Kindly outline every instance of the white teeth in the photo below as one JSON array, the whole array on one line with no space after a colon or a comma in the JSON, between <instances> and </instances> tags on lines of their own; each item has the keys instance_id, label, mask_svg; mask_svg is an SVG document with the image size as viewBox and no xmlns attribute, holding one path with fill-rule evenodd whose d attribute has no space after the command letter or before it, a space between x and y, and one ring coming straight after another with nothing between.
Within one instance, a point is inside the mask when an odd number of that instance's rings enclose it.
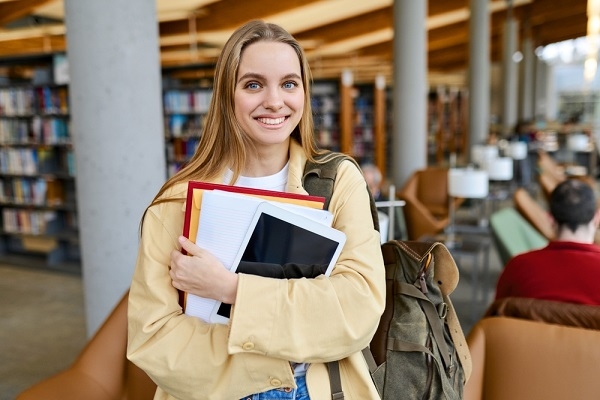
<instances>
[{"instance_id":1,"label":"white teeth","mask_svg":"<svg viewBox=\"0 0 600 400\"><path fill-rule=\"evenodd\" d=\"M264 124L271 125L275 125L283 123L285 121L285 117L281 117L279 118L257 118L258 121Z\"/></svg>"}]
</instances>

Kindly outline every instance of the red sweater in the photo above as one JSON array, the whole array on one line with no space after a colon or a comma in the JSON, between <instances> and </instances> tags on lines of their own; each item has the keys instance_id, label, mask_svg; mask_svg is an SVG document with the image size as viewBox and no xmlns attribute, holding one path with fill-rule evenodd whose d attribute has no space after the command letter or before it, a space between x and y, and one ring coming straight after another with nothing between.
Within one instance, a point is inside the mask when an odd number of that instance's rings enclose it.
<instances>
[{"instance_id":1,"label":"red sweater","mask_svg":"<svg viewBox=\"0 0 600 400\"><path fill-rule=\"evenodd\" d=\"M496 291L496 299L507 297L524 297L592 305L600 305L600 245L561 241L551 241L546 247L518 255L509 260L499 278Z\"/></svg>"}]
</instances>

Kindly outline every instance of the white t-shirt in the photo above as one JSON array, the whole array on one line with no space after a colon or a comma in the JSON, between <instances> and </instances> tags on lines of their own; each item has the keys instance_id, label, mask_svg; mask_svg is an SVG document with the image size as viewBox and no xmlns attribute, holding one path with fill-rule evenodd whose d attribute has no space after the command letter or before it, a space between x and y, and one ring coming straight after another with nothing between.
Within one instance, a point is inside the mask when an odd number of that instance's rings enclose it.
<instances>
[{"instance_id":1,"label":"white t-shirt","mask_svg":"<svg viewBox=\"0 0 600 400\"><path fill-rule=\"evenodd\" d=\"M289 166L289 161L280 171L272 175L260 177L252 177L240 176L234 185L237 186L253 188L258 189L278 191L285 191L287 181ZM228 184L231 180L233 173L230 169L227 169L224 175L223 183Z\"/></svg>"}]
</instances>

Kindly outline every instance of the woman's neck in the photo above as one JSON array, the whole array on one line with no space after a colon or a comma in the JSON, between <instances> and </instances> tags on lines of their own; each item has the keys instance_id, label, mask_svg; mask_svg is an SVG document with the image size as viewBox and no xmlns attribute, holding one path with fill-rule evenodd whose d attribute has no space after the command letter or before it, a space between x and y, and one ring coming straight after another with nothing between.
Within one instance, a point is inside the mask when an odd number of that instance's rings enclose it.
<instances>
[{"instance_id":1,"label":"woman's neck","mask_svg":"<svg viewBox=\"0 0 600 400\"><path fill-rule=\"evenodd\" d=\"M246 165L242 171L242 175L248 177L259 177L272 175L282 170L288 161L289 157L289 151L287 146L283 152L280 148L275 151L262 151L250 152Z\"/></svg>"}]
</instances>

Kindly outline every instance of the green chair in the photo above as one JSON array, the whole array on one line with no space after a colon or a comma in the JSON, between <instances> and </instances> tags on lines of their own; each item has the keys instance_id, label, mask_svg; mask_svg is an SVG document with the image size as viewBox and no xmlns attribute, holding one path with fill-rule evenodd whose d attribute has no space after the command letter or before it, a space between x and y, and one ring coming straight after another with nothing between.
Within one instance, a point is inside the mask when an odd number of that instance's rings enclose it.
<instances>
[{"instance_id":1,"label":"green chair","mask_svg":"<svg viewBox=\"0 0 600 400\"><path fill-rule=\"evenodd\" d=\"M531 250L544 247L549 241L542 235L513 208L509 207L500 210L493 213L490 218L490 226L492 238L497 250L503 266L515 255Z\"/></svg>"}]
</instances>

